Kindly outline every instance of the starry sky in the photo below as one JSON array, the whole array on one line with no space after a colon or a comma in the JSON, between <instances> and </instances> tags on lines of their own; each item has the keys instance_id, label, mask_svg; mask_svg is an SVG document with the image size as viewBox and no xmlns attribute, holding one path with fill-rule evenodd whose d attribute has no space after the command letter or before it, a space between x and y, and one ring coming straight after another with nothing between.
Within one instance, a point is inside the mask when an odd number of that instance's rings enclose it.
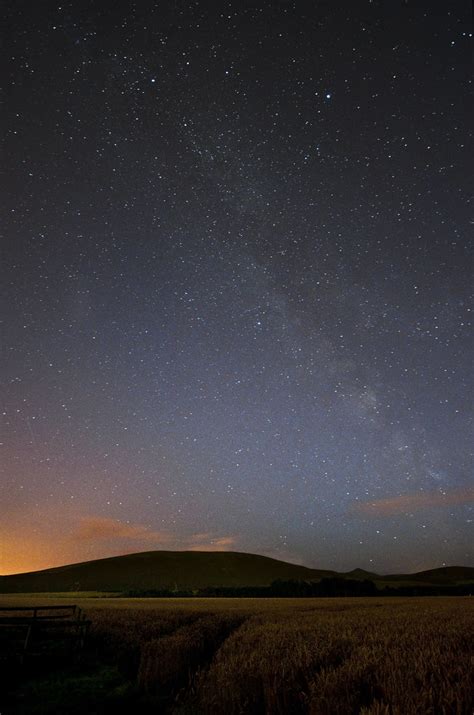
<instances>
[{"instance_id":1,"label":"starry sky","mask_svg":"<svg viewBox=\"0 0 474 715\"><path fill-rule=\"evenodd\" d=\"M0 573L11 573L124 553L156 549L233 550L259 553L314 567L399 572L457 564L472 565L472 451L469 210L470 98L470 2L353 0L349 2L231 1L5 0L4 15L2 257L2 472L0 488Z\"/></svg>"}]
</instances>

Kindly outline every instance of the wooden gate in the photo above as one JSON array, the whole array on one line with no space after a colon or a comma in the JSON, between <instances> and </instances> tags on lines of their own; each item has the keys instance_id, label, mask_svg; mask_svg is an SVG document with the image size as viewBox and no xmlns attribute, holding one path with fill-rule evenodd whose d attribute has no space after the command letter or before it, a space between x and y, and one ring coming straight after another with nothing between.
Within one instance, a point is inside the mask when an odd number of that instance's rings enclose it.
<instances>
[{"instance_id":1,"label":"wooden gate","mask_svg":"<svg viewBox=\"0 0 474 715\"><path fill-rule=\"evenodd\" d=\"M90 624L80 607L76 605L16 607L0 607L0 661L15 661L22 663L27 659L38 657L71 656L80 652L83 647Z\"/></svg>"}]
</instances>

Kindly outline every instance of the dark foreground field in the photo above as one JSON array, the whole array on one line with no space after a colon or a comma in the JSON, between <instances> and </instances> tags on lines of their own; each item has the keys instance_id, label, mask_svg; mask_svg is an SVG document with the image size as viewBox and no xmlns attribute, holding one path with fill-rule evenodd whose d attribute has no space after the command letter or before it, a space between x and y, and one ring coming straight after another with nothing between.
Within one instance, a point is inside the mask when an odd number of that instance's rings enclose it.
<instances>
[{"instance_id":1,"label":"dark foreground field","mask_svg":"<svg viewBox=\"0 0 474 715\"><path fill-rule=\"evenodd\" d=\"M378 599L143 599L73 599L85 609L93 624L80 662L71 662L68 657L25 664L20 672L11 672L0 698L1 715L40 714L164 713L234 715L262 713L328 715L426 715L471 715L474 710L473 677L474 610L472 598ZM1 597L0 605L49 602L43 597Z\"/></svg>"}]
</instances>

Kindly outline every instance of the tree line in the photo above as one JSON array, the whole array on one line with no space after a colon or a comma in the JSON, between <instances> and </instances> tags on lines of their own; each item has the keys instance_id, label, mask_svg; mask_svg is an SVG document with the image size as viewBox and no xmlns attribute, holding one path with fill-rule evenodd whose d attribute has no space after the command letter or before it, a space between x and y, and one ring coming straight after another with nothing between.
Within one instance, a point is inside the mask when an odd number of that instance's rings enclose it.
<instances>
[{"instance_id":1,"label":"tree line","mask_svg":"<svg viewBox=\"0 0 474 715\"><path fill-rule=\"evenodd\" d=\"M367 579L363 580L347 579L336 577L328 577L317 581L275 580L268 586L216 586L197 589L185 589L171 588L139 590L133 589L121 594L125 597L161 597L165 598L202 597L211 597L278 598L339 597L424 596L471 595L474 589L474 584L447 585L441 586L428 585L377 587L373 581Z\"/></svg>"}]
</instances>

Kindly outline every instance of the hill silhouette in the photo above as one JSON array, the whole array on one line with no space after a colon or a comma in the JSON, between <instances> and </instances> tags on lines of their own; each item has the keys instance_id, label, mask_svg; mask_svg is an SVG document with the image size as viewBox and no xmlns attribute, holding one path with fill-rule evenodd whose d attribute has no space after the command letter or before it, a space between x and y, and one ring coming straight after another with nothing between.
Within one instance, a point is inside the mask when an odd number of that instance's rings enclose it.
<instances>
[{"instance_id":1,"label":"hill silhouette","mask_svg":"<svg viewBox=\"0 0 474 715\"><path fill-rule=\"evenodd\" d=\"M359 569L344 573L327 570L312 569L259 555L238 552L160 551L151 551L79 563L33 572L4 576L0 576L0 593L28 593L77 591L128 592L134 591L203 589L218 587L250 587L267 586L276 581L319 581L325 578L338 578L354 580L371 580L379 587L411 584L448 586L474 582L474 568L453 566L425 571L412 574L380 575Z\"/></svg>"},{"instance_id":2,"label":"hill silhouette","mask_svg":"<svg viewBox=\"0 0 474 715\"><path fill-rule=\"evenodd\" d=\"M469 582L474 580L474 568L458 566L452 566L448 567L443 567L405 575L403 574L390 575L378 577L388 582L404 581L408 580L414 582L442 585L451 585Z\"/></svg>"},{"instance_id":3,"label":"hill silhouette","mask_svg":"<svg viewBox=\"0 0 474 715\"><path fill-rule=\"evenodd\" d=\"M213 587L265 586L276 580L316 580L333 575L333 571L312 569L263 556L238 552L152 551L80 563L39 571L0 577L0 592L8 592L119 591L162 589L195 589Z\"/></svg>"}]
</instances>

